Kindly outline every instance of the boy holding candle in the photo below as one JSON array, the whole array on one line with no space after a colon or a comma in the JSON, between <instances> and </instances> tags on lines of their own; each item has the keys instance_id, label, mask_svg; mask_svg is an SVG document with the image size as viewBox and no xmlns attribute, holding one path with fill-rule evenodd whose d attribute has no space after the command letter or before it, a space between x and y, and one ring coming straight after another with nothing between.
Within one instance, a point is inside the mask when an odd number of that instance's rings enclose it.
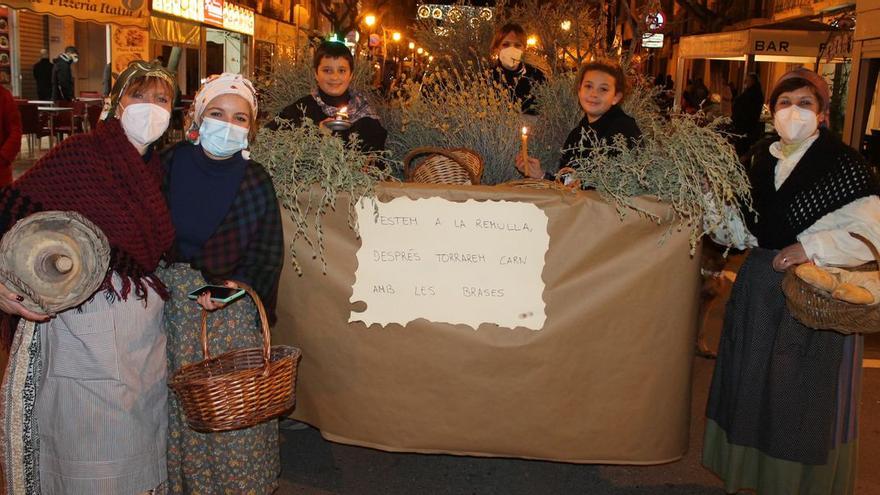
<instances>
[{"instance_id":1,"label":"boy holding candle","mask_svg":"<svg viewBox=\"0 0 880 495\"><path fill-rule=\"evenodd\" d=\"M617 134L625 137L630 147L635 146L641 136L641 132L635 120L624 112L619 106L625 95L625 76L619 65L606 61L596 61L586 64L580 71L577 88L579 104L584 112L584 116L579 123L569 134L562 148L563 153L557 168L578 166L576 160L589 157L592 150L591 141L581 139L588 133L594 133L600 143L611 143ZM516 168L526 176L533 178L552 178L553 174L545 173L538 159L529 157L527 153L527 137L524 131L521 152L516 158ZM576 148L580 142L584 146L583 150Z\"/></svg>"},{"instance_id":2,"label":"boy holding candle","mask_svg":"<svg viewBox=\"0 0 880 495\"><path fill-rule=\"evenodd\" d=\"M358 134L362 151L378 151L384 149L387 133L364 96L350 88L354 65L354 59L348 48L340 42L325 41L316 49L313 62L317 87L309 94L304 96L282 110L278 117L289 121L294 126L300 126L304 118L308 118L321 127L330 130L329 122L336 120L348 120L351 124L350 128L333 130L334 134L347 141L352 134ZM280 124L273 120L264 127L276 130Z\"/></svg>"}]
</instances>

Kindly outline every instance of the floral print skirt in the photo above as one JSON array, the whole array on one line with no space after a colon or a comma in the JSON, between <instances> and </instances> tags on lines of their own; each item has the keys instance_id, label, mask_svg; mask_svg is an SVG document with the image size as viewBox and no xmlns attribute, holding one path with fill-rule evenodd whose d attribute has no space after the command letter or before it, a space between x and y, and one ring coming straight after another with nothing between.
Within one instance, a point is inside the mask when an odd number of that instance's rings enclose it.
<instances>
[{"instance_id":1,"label":"floral print skirt","mask_svg":"<svg viewBox=\"0 0 880 495\"><path fill-rule=\"evenodd\" d=\"M280 472L278 420L274 420L245 429L218 433L201 433L191 429L186 423L183 411L174 393L169 393L169 435L167 453L168 493L193 495L250 494L259 495L271 493L277 488ZM165 307L165 320L167 336L168 377L181 367L203 359L200 338L200 305L186 297L188 293L206 283L200 273L185 264L175 264L159 270L159 275L170 291L171 297ZM228 351L262 345L258 312L252 300L245 296L208 315L208 347L213 357Z\"/></svg>"}]
</instances>

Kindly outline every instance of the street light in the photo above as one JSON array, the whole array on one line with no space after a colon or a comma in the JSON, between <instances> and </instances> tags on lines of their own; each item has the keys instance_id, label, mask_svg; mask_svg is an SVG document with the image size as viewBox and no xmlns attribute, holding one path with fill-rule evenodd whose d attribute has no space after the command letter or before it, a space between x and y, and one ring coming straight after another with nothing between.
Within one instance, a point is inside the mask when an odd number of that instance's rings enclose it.
<instances>
[{"instance_id":1,"label":"street light","mask_svg":"<svg viewBox=\"0 0 880 495\"><path fill-rule=\"evenodd\" d=\"M394 32L392 35L392 39L394 42L398 42L401 40L401 36L402 36L400 32Z\"/></svg>"},{"instance_id":2,"label":"street light","mask_svg":"<svg viewBox=\"0 0 880 495\"><path fill-rule=\"evenodd\" d=\"M532 47L536 46L537 42L537 37L533 35L527 38L527 45L528 47Z\"/></svg>"},{"instance_id":3,"label":"street light","mask_svg":"<svg viewBox=\"0 0 880 495\"><path fill-rule=\"evenodd\" d=\"M375 15L369 14L365 16L364 20L365 24L369 27L371 27L375 25L377 20Z\"/></svg>"},{"instance_id":4,"label":"street light","mask_svg":"<svg viewBox=\"0 0 880 495\"><path fill-rule=\"evenodd\" d=\"M563 20L565 21L562 21L560 26L563 31L569 31L571 28L571 21L567 20Z\"/></svg>"},{"instance_id":5,"label":"street light","mask_svg":"<svg viewBox=\"0 0 880 495\"><path fill-rule=\"evenodd\" d=\"M423 48L419 47L416 51L419 55L422 55L424 52Z\"/></svg>"},{"instance_id":6,"label":"street light","mask_svg":"<svg viewBox=\"0 0 880 495\"><path fill-rule=\"evenodd\" d=\"M411 50L415 49L415 43L413 42L409 42L408 47Z\"/></svg>"}]
</instances>

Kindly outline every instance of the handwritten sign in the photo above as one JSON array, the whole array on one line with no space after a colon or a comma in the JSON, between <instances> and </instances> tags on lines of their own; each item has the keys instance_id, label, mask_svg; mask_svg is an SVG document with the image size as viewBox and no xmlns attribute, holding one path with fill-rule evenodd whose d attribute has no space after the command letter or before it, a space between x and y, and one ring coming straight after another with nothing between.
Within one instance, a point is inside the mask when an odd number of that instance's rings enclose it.
<instances>
[{"instance_id":1,"label":"handwritten sign","mask_svg":"<svg viewBox=\"0 0 880 495\"><path fill-rule=\"evenodd\" d=\"M420 199L397 198L387 203L378 203L378 216L374 215L373 202L363 201L358 208L358 222L362 243L357 255L358 264L351 302L364 301L368 307L361 313L351 312L349 321L362 321L368 324L406 323L418 318L454 324L465 324L475 328L486 322L509 328L520 327L540 330L546 320L542 276L545 255L549 245L546 214L534 204L503 201L469 201L458 203L439 198Z\"/></svg>"}]
</instances>

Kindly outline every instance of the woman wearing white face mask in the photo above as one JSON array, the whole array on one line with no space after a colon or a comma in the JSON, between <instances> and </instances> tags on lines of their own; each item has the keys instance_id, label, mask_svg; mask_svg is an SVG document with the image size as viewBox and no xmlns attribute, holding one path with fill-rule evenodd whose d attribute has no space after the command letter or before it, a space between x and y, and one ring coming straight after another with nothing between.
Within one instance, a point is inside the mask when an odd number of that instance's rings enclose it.
<instances>
[{"instance_id":1,"label":"woman wearing white face mask","mask_svg":"<svg viewBox=\"0 0 880 495\"><path fill-rule=\"evenodd\" d=\"M111 250L110 267L99 290L81 306L61 312L53 318L24 309L21 297L0 284L0 313L24 318L18 326L5 376L19 378L4 381L2 392L3 466L7 493L80 494L136 494L157 488L166 478L165 455L167 381L162 309L169 292L155 273L161 256L172 246L173 225L161 191L161 170L158 154L149 151L149 144L165 131L175 85L173 77L163 69L138 60L121 73L111 93L112 118L100 122L91 133L74 135L61 142L12 185L0 190L0 233L4 233L18 220L38 210L75 210L96 224L108 238Z\"/></svg>"},{"instance_id":2,"label":"woman wearing white face mask","mask_svg":"<svg viewBox=\"0 0 880 495\"><path fill-rule=\"evenodd\" d=\"M531 93L534 85L543 83L546 79L543 72L523 61L524 50L526 49L526 33L520 25L513 23L508 23L501 27L496 33L491 46L492 55L496 60L492 73L493 80L497 83L508 89L511 99L520 102L523 113L536 115L535 98Z\"/></svg>"},{"instance_id":3,"label":"woman wearing white face mask","mask_svg":"<svg viewBox=\"0 0 880 495\"><path fill-rule=\"evenodd\" d=\"M165 171L165 190L176 234L168 265L159 272L172 294L164 314L168 338L168 364L170 374L183 366L203 359L198 332L201 308L213 311L223 306L210 300L210 294L203 294L196 303L188 299L188 293L208 283L232 286L243 281L256 290L273 322L277 287L284 256L280 212L271 179L261 165L249 159L246 149L256 130L257 100L252 84L240 75L224 74L209 78L194 98L186 142L178 144L163 156ZM277 420L238 431L206 434L189 429L176 396L169 399L168 493L270 493L276 488L280 469ZM258 314L253 302L245 297L234 302L210 318L208 331L213 355L237 349L262 346Z\"/></svg>"},{"instance_id":4,"label":"woman wearing white face mask","mask_svg":"<svg viewBox=\"0 0 880 495\"><path fill-rule=\"evenodd\" d=\"M868 248L848 234L855 231L880 246L880 186L859 154L835 138L825 127L830 99L827 84L816 73L801 68L783 76L772 91L770 103L779 137L760 143L748 166L755 214L744 211L745 222L723 241L739 248L753 247L739 273L729 303L708 403L703 463L724 480L727 493L753 489L761 494L850 494L854 492L857 455L858 398L863 346L862 336L815 330L803 326L789 314L781 288L782 272L800 263L813 262L819 265L856 266L874 259Z\"/></svg>"}]
</instances>

